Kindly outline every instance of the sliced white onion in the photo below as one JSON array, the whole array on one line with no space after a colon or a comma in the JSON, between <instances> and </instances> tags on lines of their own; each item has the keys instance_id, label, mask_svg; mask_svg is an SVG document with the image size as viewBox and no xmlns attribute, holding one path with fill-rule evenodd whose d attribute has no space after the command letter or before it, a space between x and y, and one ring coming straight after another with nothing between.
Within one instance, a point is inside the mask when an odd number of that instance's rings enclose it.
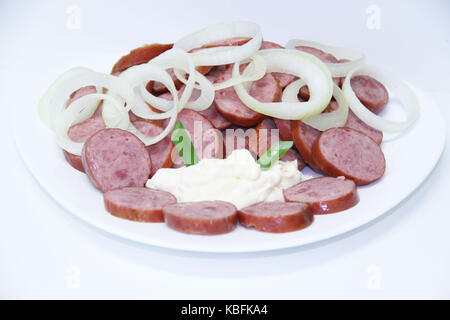
<instances>
[{"instance_id":1,"label":"sliced white onion","mask_svg":"<svg viewBox=\"0 0 450 320\"><path fill-rule=\"evenodd\" d=\"M315 42L295 39L292 39L287 43L285 47L290 49L294 49L299 46L305 46L315 48L331 54L340 59L347 59L352 61L347 62L337 63L325 63L329 69L333 77L345 77L349 71L355 68L363 66L365 63L365 57L364 53L357 50L345 48L329 46Z\"/></svg>"},{"instance_id":2,"label":"sliced white onion","mask_svg":"<svg viewBox=\"0 0 450 320\"><path fill-rule=\"evenodd\" d=\"M200 96L194 101L188 101L185 107L196 111L201 111L206 109L210 107L213 102L215 95L215 90L213 84L203 75L197 71L195 71L195 78L199 85L201 92Z\"/></svg>"},{"instance_id":3,"label":"sliced white onion","mask_svg":"<svg viewBox=\"0 0 450 320\"><path fill-rule=\"evenodd\" d=\"M173 68L175 73L182 78L182 80L185 85L183 93L179 101L179 112L182 108L186 107L193 110L200 111L204 110L212 104L214 97L214 89L210 81L203 75L196 70L190 54L180 49L174 48L153 59L151 62L165 69ZM171 109L174 103L173 101L157 97L148 92L145 87L145 83L140 86L140 92L145 101L154 107L163 111L167 111ZM201 92L200 96L194 101L189 101L194 88L198 88ZM188 79L184 78L186 74L189 75ZM180 72L184 74L181 77ZM199 86L195 86L197 82Z\"/></svg>"},{"instance_id":4,"label":"sliced white onion","mask_svg":"<svg viewBox=\"0 0 450 320\"><path fill-rule=\"evenodd\" d=\"M48 127L52 130L51 117L51 112L50 107L54 98L55 94L59 89L60 86L69 78L85 72L90 70L86 68L79 67L73 68L68 70L62 74L53 82L40 99L38 105L38 114L42 122ZM67 97L66 102L70 99Z\"/></svg>"},{"instance_id":5,"label":"sliced white onion","mask_svg":"<svg viewBox=\"0 0 450 320\"><path fill-rule=\"evenodd\" d=\"M212 66L236 63L256 54L260 47L262 40L262 35L260 26L251 22L239 21L216 24L197 31L175 42L174 48L179 48L188 52L194 49L200 48L205 45L213 42L232 38L241 37L251 38L251 40L240 46L215 47L203 49L192 53L192 57L196 66Z\"/></svg>"},{"instance_id":6,"label":"sliced white onion","mask_svg":"<svg viewBox=\"0 0 450 320\"><path fill-rule=\"evenodd\" d=\"M108 93L113 92L119 95L124 100L131 104L133 103L134 97L133 91L126 81L109 74L99 73L88 69L80 68L69 76L60 77L53 93L48 101L49 102L47 106L49 112L51 116L52 127L56 126L58 121L53 119L53 117L58 117L60 113L66 109L66 103L71 93L79 89L79 88L91 85L108 89ZM81 102L76 102L82 98L80 98L73 102L68 109L73 109L74 104L78 104Z\"/></svg>"},{"instance_id":7,"label":"sliced white onion","mask_svg":"<svg viewBox=\"0 0 450 320\"><path fill-rule=\"evenodd\" d=\"M105 94L89 94L78 99L71 104L70 107L53 116L53 127L58 145L68 152L77 155L81 155L83 143L74 142L69 138L67 134L70 127L75 124L85 120L90 117L89 113L93 113L95 109L91 107L93 102L101 100L108 101L116 105L116 108L120 108L123 109L122 105L117 102L112 97ZM85 113L85 117L80 116L86 108L91 110Z\"/></svg>"},{"instance_id":8,"label":"sliced white onion","mask_svg":"<svg viewBox=\"0 0 450 320\"><path fill-rule=\"evenodd\" d=\"M331 112L323 113L318 114L313 117L302 120L303 122L316 129L322 131L335 127L339 127L344 126L347 120L348 114L348 104L340 88L333 83L333 96L338 104L338 109ZM302 79L298 79L290 84L284 89L282 99L283 102L300 102L298 98L298 93L301 87L302 87L307 83Z\"/></svg>"},{"instance_id":9,"label":"sliced white onion","mask_svg":"<svg viewBox=\"0 0 450 320\"><path fill-rule=\"evenodd\" d=\"M119 77L128 83L132 87L134 88L134 104L131 105L131 109L134 114L142 118L155 120L158 119L167 119L172 113L167 111L163 113L157 113L151 110L144 99L142 97L139 88L143 83L147 83L150 80L158 81L165 85L169 91L175 98L173 103L178 107L178 92L176 89L173 81L169 74L163 68L156 64L152 63L148 63L129 68L120 74ZM154 96L149 93L148 98L152 106L156 106L161 107L162 103L166 102L166 100ZM156 98L155 102L151 99Z\"/></svg>"},{"instance_id":10,"label":"sliced white onion","mask_svg":"<svg viewBox=\"0 0 450 320\"><path fill-rule=\"evenodd\" d=\"M116 109L123 105L123 101L129 101L133 104L134 95L131 89L126 82L111 75L99 73L93 71L86 68L74 68L59 76L57 79L47 91L41 99L39 106L39 112L41 116L47 124L55 133L58 144L64 149L71 153L78 155L81 154L82 144L73 142L67 135L69 127L90 117L95 110L96 102L100 100L105 100L114 104ZM67 109L66 105L71 93L81 88L90 85L105 88L120 95L120 101L108 95L102 94L89 94L73 101Z\"/></svg>"},{"instance_id":11,"label":"sliced white onion","mask_svg":"<svg viewBox=\"0 0 450 320\"><path fill-rule=\"evenodd\" d=\"M127 103L117 95L112 92L107 93L109 99L103 100L102 113L102 118L105 123L106 127L111 128L119 128L125 130L129 127L130 120L129 116L130 106L125 104Z\"/></svg>"},{"instance_id":12,"label":"sliced white onion","mask_svg":"<svg viewBox=\"0 0 450 320\"><path fill-rule=\"evenodd\" d=\"M164 129L159 135L152 137L150 137L142 133L130 122L130 124L128 128L128 131L136 135L146 146L154 144L161 141L162 140L170 133L175 125L175 123L177 119L177 115L178 113L176 108L172 108L174 109L168 111L169 114L170 112L170 120L166 127Z\"/></svg>"},{"instance_id":13,"label":"sliced white onion","mask_svg":"<svg viewBox=\"0 0 450 320\"><path fill-rule=\"evenodd\" d=\"M212 103L214 99L215 94L215 90L213 84L202 74L195 70L195 81L199 83L194 85L194 89L202 91L200 95L195 101L188 101L185 105L185 107L196 111L201 111L207 109ZM160 98L158 98L165 101L161 105L167 110L171 109L174 101ZM143 97L147 97L147 91L144 85L139 88ZM181 81L186 84L187 80L183 78L186 74L179 69L175 69L181 71L182 74L179 74L182 79Z\"/></svg>"},{"instance_id":14,"label":"sliced white onion","mask_svg":"<svg viewBox=\"0 0 450 320\"><path fill-rule=\"evenodd\" d=\"M219 90L223 89L243 83L248 82L256 81L262 78L266 73L266 67L267 67L265 59L259 55L255 55L250 58L251 62L249 64L246 68L244 73L241 74L240 71L237 75L233 73L233 76L229 79L225 81L218 83L214 83L214 89ZM240 63L246 63L245 62Z\"/></svg>"},{"instance_id":15,"label":"sliced white onion","mask_svg":"<svg viewBox=\"0 0 450 320\"><path fill-rule=\"evenodd\" d=\"M205 85L195 69L188 53L178 49L173 49L146 64L139 65L128 69L122 73L124 79L134 87L135 97L135 104L131 106L131 110L138 116L147 119L163 119L170 118L169 123L159 135L152 137L147 136L139 131L132 123L129 123L127 130L134 134L143 141L145 145L152 145L164 139L172 130L176 121L178 112L185 106L192 92L196 79L203 85ZM155 96L147 92L146 99L149 100L140 99L144 93L141 86L151 80L157 81L165 85L173 97L173 101L166 100ZM178 98L178 92L172 79L166 70L173 67L182 69L193 73L189 77L188 82L180 100ZM148 102L153 106L166 108L166 111L162 113L156 113L150 109L146 102ZM211 87L209 91L211 95L213 91Z\"/></svg>"},{"instance_id":16,"label":"sliced white onion","mask_svg":"<svg viewBox=\"0 0 450 320\"><path fill-rule=\"evenodd\" d=\"M243 64L248 62L249 64L246 69L246 74L240 74L220 83L212 83L214 90L221 90L242 83L252 81L256 81L260 79L265 76L266 70L266 64L264 59L257 55L255 55L239 63ZM180 81L185 84L187 80L185 78L186 74L179 70L175 69L175 74ZM200 89L202 88L196 84L195 89Z\"/></svg>"},{"instance_id":17,"label":"sliced white onion","mask_svg":"<svg viewBox=\"0 0 450 320\"><path fill-rule=\"evenodd\" d=\"M197 74L191 55L183 50L176 48L174 48L165 52L149 62L149 63L154 64L166 70L171 68L175 69L180 69L186 72L189 76L189 77L185 85L186 85L182 95L179 99L179 111L183 108L189 100L193 90L196 82ZM150 96L156 97L148 93L147 97ZM152 99L153 101L157 101L156 99ZM163 110L168 112L168 109Z\"/></svg>"},{"instance_id":18,"label":"sliced white onion","mask_svg":"<svg viewBox=\"0 0 450 320\"><path fill-rule=\"evenodd\" d=\"M239 84L234 87L236 92L243 103L253 110L257 112L278 118L292 120L299 120L311 117L323 111L327 106L331 98L333 91L333 84L330 73L325 65L318 59L310 55L297 50L277 49L269 49L258 52L265 60L267 64L267 72L275 72L288 73L300 77L305 80L310 92L310 99L306 102L285 102L263 103L250 96L243 84ZM233 68L233 76L237 76L239 72L239 65L235 64Z\"/></svg>"},{"instance_id":19,"label":"sliced white onion","mask_svg":"<svg viewBox=\"0 0 450 320\"><path fill-rule=\"evenodd\" d=\"M408 84L391 72L378 67L366 65L366 66L350 71L343 84L343 93L348 102L351 109L359 119L376 129L386 132L400 132L405 130L413 124L418 118L420 114L420 104L417 97ZM360 102L353 90L351 86L351 78L358 75L367 75L376 79L385 85L401 102L406 115L406 121L394 121L385 119L373 113Z\"/></svg>"}]
</instances>

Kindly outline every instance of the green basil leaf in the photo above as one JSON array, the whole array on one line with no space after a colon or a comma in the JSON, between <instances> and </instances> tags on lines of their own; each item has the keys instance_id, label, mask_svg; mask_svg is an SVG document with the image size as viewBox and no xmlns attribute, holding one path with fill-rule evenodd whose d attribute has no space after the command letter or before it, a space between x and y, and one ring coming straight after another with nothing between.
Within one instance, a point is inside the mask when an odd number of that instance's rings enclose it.
<instances>
[{"instance_id":1,"label":"green basil leaf","mask_svg":"<svg viewBox=\"0 0 450 320\"><path fill-rule=\"evenodd\" d=\"M293 141L282 141L274 143L273 143L267 152L259 158L257 162L261 167L264 171L270 168L273 163L274 163L282 157L293 145Z\"/></svg>"},{"instance_id":2,"label":"green basil leaf","mask_svg":"<svg viewBox=\"0 0 450 320\"><path fill-rule=\"evenodd\" d=\"M197 155L188 133L184 128L181 122L182 121L178 121L175 126L171 136L171 139L179 153L185 164L187 166L193 165L199 162L199 159Z\"/></svg>"}]
</instances>

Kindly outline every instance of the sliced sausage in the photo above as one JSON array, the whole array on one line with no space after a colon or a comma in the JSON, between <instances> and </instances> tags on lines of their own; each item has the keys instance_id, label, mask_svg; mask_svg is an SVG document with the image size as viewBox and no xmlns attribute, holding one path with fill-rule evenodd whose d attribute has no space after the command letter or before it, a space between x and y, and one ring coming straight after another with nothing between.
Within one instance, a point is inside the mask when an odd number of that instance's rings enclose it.
<instances>
[{"instance_id":1,"label":"sliced sausage","mask_svg":"<svg viewBox=\"0 0 450 320\"><path fill-rule=\"evenodd\" d=\"M325 63L338 63L339 61L331 54L325 52L321 50L315 48L304 46L297 46L296 49L305 52L309 53L315 56ZM309 100L309 90L307 86L304 86L300 88L299 93L299 97L306 101ZM334 77L333 82L338 86L340 86L342 80L338 77Z\"/></svg>"},{"instance_id":2,"label":"sliced sausage","mask_svg":"<svg viewBox=\"0 0 450 320\"><path fill-rule=\"evenodd\" d=\"M305 101L308 101L310 96L308 87L306 85L302 87L301 87L298 94L298 97ZM333 77L332 79L334 83L338 86L340 86L341 81L340 78L336 77Z\"/></svg>"},{"instance_id":3,"label":"sliced sausage","mask_svg":"<svg viewBox=\"0 0 450 320\"><path fill-rule=\"evenodd\" d=\"M274 121L276 125L279 130L280 137L285 141L293 141L293 139L291 131L291 124L290 120L281 119L275 118L273 118Z\"/></svg>"},{"instance_id":4,"label":"sliced sausage","mask_svg":"<svg viewBox=\"0 0 450 320\"><path fill-rule=\"evenodd\" d=\"M133 123L139 121L147 121L153 123L153 124L163 128L165 127L164 124L166 123L166 119L147 119L140 117L136 115L130 110L129 113L129 117L131 122ZM161 113L161 111L150 106L150 109L155 112L157 113Z\"/></svg>"},{"instance_id":5,"label":"sliced sausage","mask_svg":"<svg viewBox=\"0 0 450 320\"><path fill-rule=\"evenodd\" d=\"M156 95L159 95L165 93L169 91L162 83L158 82L151 81L147 84L146 88L148 91ZM183 83L178 78L175 74L174 70L175 69L171 68L167 70L167 71L171 77L174 82L175 87L178 89L182 88ZM211 66L199 66L195 69L202 74L205 74L209 72L212 68Z\"/></svg>"},{"instance_id":6,"label":"sliced sausage","mask_svg":"<svg viewBox=\"0 0 450 320\"><path fill-rule=\"evenodd\" d=\"M347 121L345 125L345 127L347 127L358 131L368 136L374 140L377 144L381 144L383 137L383 132L373 128L362 121L350 110L349 111Z\"/></svg>"},{"instance_id":7,"label":"sliced sausage","mask_svg":"<svg viewBox=\"0 0 450 320\"><path fill-rule=\"evenodd\" d=\"M345 77L338 77L339 81L339 84L337 84L341 89L342 87L343 83L345 79ZM352 60L346 59L338 59L338 63L342 63L349 62ZM334 81L334 78L333 79Z\"/></svg>"},{"instance_id":8,"label":"sliced sausage","mask_svg":"<svg viewBox=\"0 0 450 320\"><path fill-rule=\"evenodd\" d=\"M223 158L223 142L221 133L212 126L211 122L197 112L190 109L184 109L178 114L178 118L189 135L197 155L200 159L207 158ZM172 154L173 166L175 168L184 166L184 163L182 159L179 155L178 150L175 148Z\"/></svg>"},{"instance_id":9,"label":"sliced sausage","mask_svg":"<svg viewBox=\"0 0 450 320\"><path fill-rule=\"evenodd\" d=\"M273 143L280 141L278 129L273 119L271 118L266 118L256 127L254 132L249 135L249 149L253 152L259 156L264 155ZM291 148L280 160L285 161L292 161L297 160L298 169L300 170L304 168L305 164L304 162L298 153Z\"/></svg>"},{"instance_id":10,"label":"sliced sausage","mask_svg":"<svg viewBox=\"0 0 450 320\"><path fill-rule=\"evenodd\" d=\"M290 203L279 201L272 202L260 202L241 209L238 212L239 220L242 225L246 227L253 227L257 230L265 232L278 233L290 232L306 228L307 227L312 224L314 218L313 215L312 210L309 205L302 203Z\"/></svg>"},{"instance_id":11,"label":"sliced sausage","mask_svg":"<svg viewBox=\"0 0 450 320\"><path fill-rule=\"evenodd\" d=\"M173 44L156 44L150 44L131 50L130 53L122 57L114 66L111 72L113 74L117 74L133 66L143 64L158 56L162 53L173 48ZM146 86L148 91L154 94L160 94L168 91L163 84L159 83L160 82L149 81ZM168 71L174 81L174 83L177 89L183 84L176 77L172 68L166 71Z\"/></svg>"},{"instance_id":12,"label":"sliced sausage","mask_svg":"<svg viewBox=\"0 0 450 320\"><path fill-rule=\"evenodd\" d=\"M366 185L380 178L385 173L385 160L384 155L379 145L373 140L364 134L352 129L343 127L344 128L335 128L329 129L323 132L314 144L312 153L314 162L318 165L323 172L333 177L343 176L354 181L358 185Z\"/></svg>"},{"instance_id":13,"label":"sliced sausage","mask_svg":"<svg viewBox=\"0 0 450 320\"><path fill-rule=\"evenodd\" d=\"M388 93L384 85L375 79L369 76L363 75L359 75L351 78L350 82L353 90L360 101L364 105L371 111L376 114L380 113L388 103L389 97Z\"/></svg>"},{"instance_id":14,"label":"sliced sausage","mask_svg":"<svg viewBox=\"0 0 450 320\"><path fill-rule=\"evenodd\" d=\"M122 57L114 66L111 72L113 74L117 74L133 66L145 63L158 56L162 53L173 48L173 44L154 44L150 44L131 50L130 53ZM148 91L154 94L160 94L168 91L166 87L162 83L152 81L148 82L146 87ZM167 69L172 78L177 89L182 85L182 81L178 80L174 73L173 69ZM201 67L201 66L196 69L203 74L209 71L212 67Z\"/></svg>"},{"instance_id":15,"label":"sliced sausage","mask_svg":"<svg viewBox=\"0 0 450 320\"><path fill-rule=\"evenodd\" d=\"M219 66L214 66L206 75L209 80L214 83L216 81L218 77L222 75L222 73L226 71L226 69L230 66L226 65L217 65Z\"/></svg>"},{"instance_id":16,"label":"sliced sausage","mask_svg":"<svg viewBox=\"0 0 450 320\"><path fill-rule=\"evenodd\" d=\"M312 153L312 149L315 142L321 134L320 130L315 129L299 120L291 121L291 131L293 140L296 147L298 151L303 159L311 168L317 172L321 172L319 168L316 164L313 159Z\"/></svg>"},{"instance_id":17,"label":"sliced sausage","mask_svg":"<svg viewBox=\"0 0 450 320\"><path fill-rule=\"evenodd\" d=\"M202 111L199 111L200 114L210 121L215 128L219 130L222 130L230 126L231 126L231 122L230 122L220 114L217 110L215 103L213 102L210 107ZM192 93L188 101L193 101L197 100L201 93L201 91L197 89L193 89ZM164 99L173 100L171 93L166 93L159 96L159 97ZM178 92L179 94L180 99L186 87L183 85Z\"/></svg>"},{"instance_id":18,"label":"sliced sausage","mask_svg":"<svg viewBox=\"0 0 450 320\"><path fill-rule=\"evenodd\" d=\"M232 124L224 117L223 117L221 113L219 113L214 102L213 102L211 106L208 108L204 110L199 112L199 113L210 121L216 129L221 130L228 128Z\"/></svg>"},{"instance_id":19,"label":"sliced sausage","mask_svg":"<svg viewBox=\"0 0 450 320\"><path fill-rule=\"evenodd\" d=\"M191 202L179 203L166 206L163 209L164 220L169 227L182 232L191 233L210 235L226 233L231 231L236 227L238 219L236 207L230 203L222 201L201 201L199 202Z\"/></svg>"},{"instance_id":20,"label":"sliced sausage","mask_svg":"<svg viewBox=\"0 0 450 320\"><path fill-rule=\"evenodd\" d=\"M153 81L149 81L146 86L147 91L148 91L153 94L158 95L168 92L168 89L162 83ZM182 86L183 83L179 80L175 74L173 69L171 68L167 70L167 71L171 77L177 90L178 89Z\"/></svg>"},{"instance_id":21,"label":"sliced sausage","mask_svg":"<svg viewBox=\"0 0 450 320\"><path fill-rule=\"evenodd\" d=\"M280 87L283 89L296 79L296 76L290 74L277 72L272 72L272 74L276 80L278 80ZM261 45L260 50L271 49L284 49L284 47L276 43L271 42L267 41L263 41Z\"/></svg>"},{"instance_id":22,"label":"sliced sausage","mask_svg":"<svg viewBox=\"0 0 450 320\"><path fill-rule=\"evenodd\" d=\"M70 153L63 149L63 153L66 160L73 168L79 171L84 173L85 172L83 166L82 161L80 156Z\"/></svg>"},{"instance_id":23,"label":"sliced sausage","mask_svg":"<svg viewBox=\"0 0 450 320\"><path fill-rule=\"evenodd\" d=\"M260 157L267 152L273 142L274 143L280 141L278 130L274 122L271 118L266 118L257 125L255 129L249 136L249 148L256 154Z\"/></svg>"},{"instance_id":24,"label":"sliced sausage","mask_svg":"<svg viewBox=\"0 0 450 320\"><path fill-rule=\"evenodd\" d=\"M143 142L133 134L124 130L113 128L109 128L98 131L85 142L82 153L82 160L85 171L93 184L99 189L104 192L110 190L126 187L143 187L151 173L151 159Z\"/></svg>"},{"instance_id":25,"label":"sliced sausage","mask_svg":"<svg viewBox=\"0 0 450 320\"><path fill-rule=\"evenodd\" d=\"M175 196L168 192L150 189L143 187L128 187L124 188L107 191L103 194L105 208L108 212L117 217L129 220L143 222L164 222L162 208L165 206L177 203Z\"/></svg>"},{"instance_id":26,"label":"sliced sausage","mask_svg":"<svg viewBox=\"0 0 450 320\"><path fill-rule=\"evenodd\" d=\"M305 166L306 165L304 161L300 155L297 150L291 148L279 159L282 161L288 161L292 162L293 161L297 161L297 169L301 171Z\"/></svg>"},{"instance_id":27,"label":"sliced sausage","mask_svg":"<svg viewBox=\"0 0 450 320\"><path fill-rule=\"evenodd\" d=\"M111 73L115 73L124 71L130 67L141 64L146 63L157 56L173 47L173 44L160 44L154 43L156 44L148 44L137 48L132 50L126 55L122 57L117 61L112 70Z\"/></svg>"},{"instance_id":28,"label":"sliced sausage","mask_svg":"<svg viewBox=\"0 0 450 320\"><path fill-rule=\"evenodd\" d=\"M66 107L70 106L71 103L76 100L84 96L89 94L93 94L97 93L97 88L94 86L85 86L87 87L83 87L77 90L70 95L70 98L67 103Z\"/></svg>"},{"instance_id":29,"label":"sliced sausage","mask_svg":"<svg viewBox=\"0 0 450 320\"><path fill-rule=\"evenodd\" d=\"M320 177L307 180L299 183L282 191L286 202L298 202L308 204L312 209L314 214L334 213L348 209L356 205L359 201L355 183L351 180L345 179L342 177L338 178L328 177Z\"/></svg>"},{"instance_id":30,"label":"sliced sausage","mask_svg":"<svg viewBox=\"0 0 450 320\"><path fill-rule=\"evenodd\" d=\"M268 41L262 41L261 45L259 50L272 49L284 49L284 47L276 43Z\"/></svg>"},{"instance_id":31,"label":"sliced sausage","mask_svg":"<svg viewBox=\"0 0 450 320\"><path fill-rule=\"evenodd\" d=\"M106 128L102 117L98 116L93 116L95 117L90 118L72 126L69 128L68 133L69 138L73 141L83 143L92 135L96 132L100 130ZM68 152L65 150L63 150L64 156L71 166L80 171L85 173L82 163L81 157Z\"/></svg>"},{"instance_id":32,"label":"sliced sausage","mask_svg":"<svg viewBox=\"0 0 450 320\"><path fill-rule=\"evenodd\" d=\"M151 177L161 168L170 168L172 165L172 161L171 157L174 146L171 140L170 134L164 138L164 139L157 143L146 147L151 159L152 166ZM153 137L158 135L164 130L160 127L150 121L135 121L133 124L138 130L149 137Z\"/></svg>"},{"instance_id":33,"label":"sliced sausage","mask_svg":"<svg viewBox=\"0 0 450 320\"><path fill-rule=\"evenodd\" d=\"M315 56L321 60L322 62L329 63L338 63L338 62L337 58L333 55L329 53L327 53L319 49L311 47L305 46L296 46L295 48L298 50L311 54Z\"/></svg>"},{"instance_id":34,"label":"sliced sausage","mask_svg":"<svg viewBox=\"0 0 450 320\"><path fill-rule=\"evenodd\" d=\"M214 100L218 111L227 119L232 123L240 126L247 127L253 126L263 120L267 116L256 112L249 108L240 100L233 87L228 88L216 91L215 100ZM262 102L273 102L280 101L281 95L281 89L277 81L271 74L266 74L263 78L253 83L250 89L250 95ZM222 82L228 80L232 75L232 69L230 66L215 82Z\"/></svg>"},{"instance_id":35,"label":"sliced sausage","mask_svg":"<svg viewBox=\"0 0 450 320\"><path fill-rule=\"evenodd\" d=\"M101 117L102 108L100 103L91 118L74 125L70 127L68 131L68 135L71 140L75 142L84 142L93 134L97 131L105 128L104 122ZM71 94L66 106L69 107L71 103L80 98L86 95L91 94L97 93L97 88L94 86L87 86L79 89ZM72 154L64 150L63 151L65 158L69 163L72 167L84 173L84 169L82 165L81 157L77 155Z\"/></svg>"},{"instance_id":36,"label":"sliced sausage","mask_svg":"<svg viewBox=\"0 0 450 320\"><path fill-rule=\"evenodd\" d=\"M215 47L232 46L240 46L246 43L251 40L251 38L243 37L233 37L235 38L231 38L222 40L215 41L202 46L202 48L211 48Z\"/></svg>"},{"instance_id":37,"label":"sliced sausage","mask_svg":"<svg viewBox=\"0 0 450 320\"><path fill-rule=\"evenodd\" d=\"M339 105L338 105L337 101L333 100L333 97L332 99L329 103L327 107L321 112L324 113L332 112L338 109Z\"/></svg>"}]
</instances>

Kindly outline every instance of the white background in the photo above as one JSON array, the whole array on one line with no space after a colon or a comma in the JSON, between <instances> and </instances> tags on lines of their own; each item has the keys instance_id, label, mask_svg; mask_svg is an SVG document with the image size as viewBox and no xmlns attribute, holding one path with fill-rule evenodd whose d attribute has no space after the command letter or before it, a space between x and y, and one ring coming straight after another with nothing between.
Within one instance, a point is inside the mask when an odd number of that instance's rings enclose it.
<instances>
[{"instance_id":1,"label":"white background","mask_svg":"<svg viewBox=\"0 0 450 320\"><path fill-rule=\"evenodd\" d=\"M13 109L25 107L21 100L36 104L39 98L27 96L27 87L32 86L42 92L61 71L76 65L88 66L92 57L121 55L142 44L154 42L172 42L187 33L215 22L239 19L251 20L262 25L264 38L283 44L291 38L309 39L335 45L357 48L366 52L369 63L386 66L429 94L438 103L448 123L450 116L450 1L444 1L235 1L165 1L0 1L0 106L4 120L0 130L0 141L2 147L0 185L2 209L0 215L0 298L66 298L231 299L371 298L450 298L450 212L447 201L450 193L450 155L447 147L435 170L420 188L398 207L373 223L343 236L306 247L259 254L196 254L142 246L112 237L80 221L59 206L38 184L26 169L14 144L10 118ZM380 11L380 29L369 29L367 25L369 5ZM73 4L80 9L80 29L74 28L70 18ZM112 61L105 61L105 72L113 65Z\"/></svg>"}]
</instances>

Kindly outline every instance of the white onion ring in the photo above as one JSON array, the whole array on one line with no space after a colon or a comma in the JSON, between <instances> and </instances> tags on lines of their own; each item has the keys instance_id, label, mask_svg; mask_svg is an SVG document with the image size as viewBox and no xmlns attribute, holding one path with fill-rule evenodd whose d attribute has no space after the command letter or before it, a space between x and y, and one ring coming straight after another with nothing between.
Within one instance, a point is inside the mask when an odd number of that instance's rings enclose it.
<instances>
[{"instance_id":1,"label":"white onion ring","mask_svg":"<svg viewBox=\"0 0 450 320\"><path fill-rule=\"evenodd\" d=\"M256 81L260 79L265 76L266 72L266 67L267 67L265 59L259 55L255 55L249 58L251 61L244 71L246 72L242 74L238 73L237 75L233 73L233 76L229 79L225 81L214 84L214 89L219 90L247 82L251 82ZM248 61L244 61L239 64L247 62Z\"/></svg>"},{"instance_id":2,"label":"white onion ring","mask_svg":"<svg viewBox=\"0 0 450 320\"><path fill-rule=\"evenodd\" d=\"M365 54L357 50L345 48L329 46L315 42L295 39L292 39L287 43L285 47L290 49L294 49L298 46L305 46L315 48L331 54L340 59L347 59L352 60L348 62L336 63L325 63L329 69L333 77L345 77L349 71L355 68L363 66L365 63Z\"/></svg>"},{"instance_id":3,"label":"white onion ring","mask_svg":"<svg viewBox=\"0 0 450 320\"><path fill-rule=\"evenodd\" d=\"M79 67L75 68L71 68L59 76L50 86L42 96L39 101L38 106L38 113L39 117L44 124L52 130L51 117L50 106L55 95L61 85L66 81L72 77L85 72L90 69ZM65 100L68 101L69 99Z\"/></svg>"},{"instance_id":4,"label":"white onion ring","mask_svg":"<svg viewBox=\"0 0 450 320\"><path fill-rule=\"evenodd\" d=\"M420 114L420 106L419 101L415 94L405 82L394 74L386 70L381 69L378 67L366 65L366 66L350 71L343 84L343 93L348 102L351 109L357 117L370 126L384 132L400 132L405 130L413 124L418 118ZM353 90L351 86L351 78L358 75L367 75L373 77L382 83L392 92L394 92L401 102L406 113L406 121L393 121L381 118L381 117L373 113L360 102Z\"/></svg>"},{"instance_id":5,"label":"white onion ring","mask_svg":"<svg viewBox=\"0 0 450 320\"><path fill-rule=\"evenodd\" d=\"M63 74L58 78L47 92L48 96L44 98L40 107L41 111L47 118L48 123L55 133L58 144L64 149L71 153L79 155L81 152L82 144L78 144L71 141L67 134L70 125L74 124L75 120L79 122L88 118L93 112L94 104L85 104L91 101L102 99L109 101L116 101L116 108L124 100L133 102L134 96L131 89L126 82L111 75L99 73L93 71L85 68L74 68ZM68 99L72 93L80 88L90 85L98 87L103 87L120 94L121 100L118 102L108 95L100 94L90 94L80 98L72 102L69 108L65 107Z\"/></svg>"},{"instance_id":6,"label":"white onion ring","mask_svg":"<svg viewBox=\"0 0 450 320\"><path fill-rule=\"evenodd\" d=\"M258 52L262 41L262 35L260 26L252 22L238 21L234 22L229 22L221 23L207 27L182 38L174 43L174 48L179 48L188 52L194 49L200 48L205 45L213 42L238 37L242 37L251 38L251 40L240 46L230 46L207 48L191 53L195 66L214 66L235 63L244 60Z\"/></svg>"},{"instance_id":7,"label":"white onion ring","mask_svg":"<svg viewBox=\"0 0 450 320\"><path fill-rule=\"evenodd\" d=\"M297 50L279 49L269 49L258 52L266 60L268 73L275 72L287 73L303 78L310 89L310 99L306 102L282 102L264 103L257 100L250 96L242 83L234 86L235 90L242 102L254 111L274 117L289 120L299 120L313 116L323 111L327 106L331 98L333 90L331 75L325 65L317 58ZM235 64L233 68L233 75L237 76L239 72L239 64Z\"/></svg>"},{"instance_id":8,"label":"white onion ring","mask_svg":"<svg viewBox=\"0 0 450 320\"><path fill-rule=\"evenodd\" d=\"M120 74L119 77L127 81L134 90L135 100L135 104L130 107L133 113L142 118L155 120L158 119L164 119L168 117L169 113L157 113L151 110L147 103L150 103L153 107L168 111L173 103L166 107L167 100L154 96L147 91L145 98L141 96L140 86L147 83L150 80L161 82L169 91L172 95L176 95L175 103L178 107L178 92L171 77L164 68L157 64L148 62L148 63L135 66L129 68Z\"/></svg>"},{"instance_id":9,"label":"white onion ring","mask_svg":"<svg viewBox=\"0 0 450 320\"><path fill-rule=\"evenodd\" d=\"M320 131L324 131L331 128L344 126L347 120L348 114L348 104L340 88L333 83L333 96L338 104L338 109L331 112L323 113L318 114L313 117L301 120L306 124ZM300 102L298 98L298 93L301 87L302 87L307 83L302 79L298 79L290 84L284 89L282 97L282 102Z\"/></svg>"},{"instance_id":10,"label":"white onion ring","mask_svg":"<svg viewBox=\"0 0 450 320\"><path fill-rule=\"evenodd\" d=\"M82 150L84 143L73 142L68 135L68 131L71 126L90 118L89 113L93 113L95 110L92 105L88 106L90 102L102 100L104 101L108 101L114 105L117 110L124 110L123 106L111 96L104 94L88 94L78 99L71 104L70 107L64 110L53 119L59 119L54 122L54 127L53 127L58 145L66 151L75 155L81 155ZM83 110L91 108L90 112L85 113L85 116L80 116ZM117 128L121 126L113 126Z\"/></svg>"}]
</instances>

